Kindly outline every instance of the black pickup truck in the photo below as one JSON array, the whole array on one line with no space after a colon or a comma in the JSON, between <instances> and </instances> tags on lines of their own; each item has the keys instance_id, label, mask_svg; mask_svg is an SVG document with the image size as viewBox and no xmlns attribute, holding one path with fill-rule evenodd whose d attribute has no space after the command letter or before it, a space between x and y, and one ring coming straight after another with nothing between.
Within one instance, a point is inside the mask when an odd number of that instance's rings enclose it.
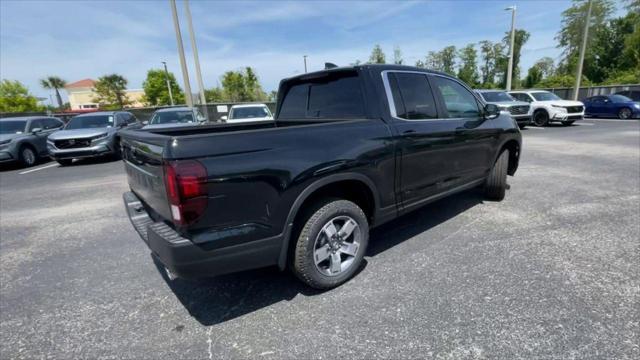
<instances>
[{"instance_id":1,"label":"black pickup truck","mask_svg":"<svg viewBox=\"0 0 640 360\"><path fill-rule=\"evenodd\" d=\"M500 201L505 195L507 174L513 175L517 169L521 146L521 135L517 125L506 111L501 113L495 105L485 103L464 83L446 74L406 66L384 65L366 65L325 70L293 77L280 82L275 121L235 124L216 124L192 127L121 132L122 155L131 191L124 194L126 209L133 225L159 262L164 265L170 277L196 278L274 265L282 269L289 267L303 281L315 288L331 288L349 279L357 270L366 252L369 229L442 197L477 186L484 186L486 197Z\"/></svg>"}]
</instances>

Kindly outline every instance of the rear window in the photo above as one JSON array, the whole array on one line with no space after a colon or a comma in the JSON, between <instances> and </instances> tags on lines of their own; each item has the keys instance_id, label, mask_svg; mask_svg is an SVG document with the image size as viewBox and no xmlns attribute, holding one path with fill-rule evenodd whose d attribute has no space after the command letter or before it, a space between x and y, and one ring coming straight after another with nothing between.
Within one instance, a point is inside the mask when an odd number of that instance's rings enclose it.
<instances>
[{"instance_id":1,"label":"rear window","mask_svg":"<svg viewBox=\"0 0 640 360\"><path fill-rule=\"evenodd\" d=\"M278 116L279 119L321 119L325 118L332 119L365 118L365 107L360 82L356 73L350 73L333 74L329 77L311 80L291 86L284 97Z\"/></svg>"}]
</instances>

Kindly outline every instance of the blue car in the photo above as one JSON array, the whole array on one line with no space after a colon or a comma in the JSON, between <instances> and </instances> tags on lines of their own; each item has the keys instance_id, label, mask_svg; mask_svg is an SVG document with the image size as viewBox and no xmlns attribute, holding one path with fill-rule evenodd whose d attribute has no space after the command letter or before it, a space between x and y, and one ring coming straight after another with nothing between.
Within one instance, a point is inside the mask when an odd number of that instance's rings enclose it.
<instances>
[{"instance_id":1,"label":"blue car","mask_svg":"<svg viewBox=\"0 0 640 360\"><path fill-rule=\"evenodd\" d=\"M583 100L585 107L585 116L612 117L616 117L623 119L640 118L640 103L634 101L623 95L614 94L612 95L600 95L587 98Z\"/></svg>"}]
</instances>

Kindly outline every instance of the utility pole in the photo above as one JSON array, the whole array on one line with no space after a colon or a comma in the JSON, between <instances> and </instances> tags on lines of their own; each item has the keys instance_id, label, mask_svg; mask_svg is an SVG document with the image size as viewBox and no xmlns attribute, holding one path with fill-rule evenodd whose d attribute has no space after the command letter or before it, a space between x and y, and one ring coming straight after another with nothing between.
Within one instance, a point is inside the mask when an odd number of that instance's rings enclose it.
<instances>
[{"instance_id":1,"label":"utility pole","mask_svg":"<svg viewBox=\"0 0 640 360\"><path fill-rule=\"evenodd\" d=\"M166 62L162 61L162 63L164 66L165 75L166 83L170 100L171 107L172 106L174 106L174 101L170 84L169 74L167 68Z\"/></svg>"},{"instance_id":2,"label":"utility pole","mask_svg":"<svg viewBox=\"0 0 640 360\"><path fill-rule=\"evenodd\" d=\"M199 88L200 102L203 107L206 103L205 90L203 83L198 53L192 22L192 19L188 0L184 0L185 9L190 37L191 45L194 57L196 76ZM203 111L206 113L208 111Z\"/></svg>"},{"instance_id":3,"label":"utility pole","mask_svg":"<svg viewBox=\"0 0 640 360\"><path fill-rule=\"evenodd\" d=\"M511 30L510 39L510 53L508 63L507 75L506 84L506 90L509 91L511 90L512 81L513 67L514 48L515 36L515 24L516 6L515 5L505 8L505 10L511 10L512 12Z\"/></svg>"},{"instance_id":4,"label":"utility pole","mask_svg":"<svg viewBox=\"0 0 640 360\"><path fill-rule=\"evenodd\" d=\"M588 7L586 16L585 21L585 25L583 33L583 37L580 52L578 66L577 70L575 87L574 89L573 100L576 101L578 100L579 90L580 86L583 67L584 58L586 49L588 34L591 13L592 7L592 0L588 0Z\"/></svg>"},{"instance_id":5,"label":"utility pole","mask_svg":"<svg viewBox=\"0 0 640 360\"><path fill-rule=\"evenodd\" d=\"M303 55L304 65L304 70L306 74L307 72L307 55Z\"/></svg>"},{"instance_id":6,"label":"utility pole","mask_svg":"<svg viewBox=\"0 0 640 360\"><path fill-rule=\"evenodd\" d=\"M193 107L192 95L191 90L187 67L184 53L184 49L182 40L177 11L176 4L176 0L169 0L171 6L174 25L176 35L177 45L181 67L184 83L186 96L185 97L186 103L189 108Z\"/></svg>"}]
</instances>

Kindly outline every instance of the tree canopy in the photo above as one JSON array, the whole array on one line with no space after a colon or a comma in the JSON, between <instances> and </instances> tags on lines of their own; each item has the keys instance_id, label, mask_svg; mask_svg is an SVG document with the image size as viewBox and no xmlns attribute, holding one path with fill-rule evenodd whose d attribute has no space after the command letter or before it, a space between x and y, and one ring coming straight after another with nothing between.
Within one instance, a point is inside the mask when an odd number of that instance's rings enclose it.
<instances>
[{"instance_id":1,"label":"tree canopy","mask_svg":"<svg viewBox=\"0 0 640 360\"><path fill-rule=\"evenodd\" d=\"M65 106L64 105L59 89L66 87L66 81L56 76L49 76L40 80L41 86L46 89L51 89L55 91L57 103L58 103L58 108L61 109Z\"/></svg>"},{"instance_id":2,"label":"tree canopy","mask_svg":"<svg viewBox=\"0 0 640 360\"><path fill-rule=\"evenodd\" d=\"M239 102L262 101L267 101L268 96L262 88L257 75L251 67L247 67L240 71L228 71L223 74L221 78L221 87L215 87L205 91L205 96L208 102Z\"/></svg>"},{"instance_id":3,"label":"tree canopy","mask_svg":"<svg viewBox=\"0 0 640 360\"><path fill-rule=\"evenodd\" d=\"M100 77L94 85L94 91L96 95L94 101L98 102L101 108L108 108L106 109L115 108L122 109L126 104L127 106L130 102L125 92L128 81L122 76L118 74L111 74Z\"/></svg>"},{"instance_id":4,"label":"tree canopy","mask_svg":"<svg viewBox=\"0 0 640 360\"><path fill-rule=\"evenodd\" d=\"M0 83L0 112L26 112L41 111L45 108L39 105L37 100L28 90L23 84L18 81L14 81L3 79Z\"/></svg>"},{"instance_id":5,"label":"tree canopy","mask_svg":"<svg viewBox=\"0 0 640 360\"><path fill-rule=\"evenodd\" d=\"M167 86L167 75L163 69L149 69L146 78L142 85L145 93L145 99L148 104L152 106L171 105L169 93ZM185 101L184 93L178 84L173 73L169 72L168 77L172 95L174 100L174 104L183 104Z\"/></svg>"}]
</instances>

